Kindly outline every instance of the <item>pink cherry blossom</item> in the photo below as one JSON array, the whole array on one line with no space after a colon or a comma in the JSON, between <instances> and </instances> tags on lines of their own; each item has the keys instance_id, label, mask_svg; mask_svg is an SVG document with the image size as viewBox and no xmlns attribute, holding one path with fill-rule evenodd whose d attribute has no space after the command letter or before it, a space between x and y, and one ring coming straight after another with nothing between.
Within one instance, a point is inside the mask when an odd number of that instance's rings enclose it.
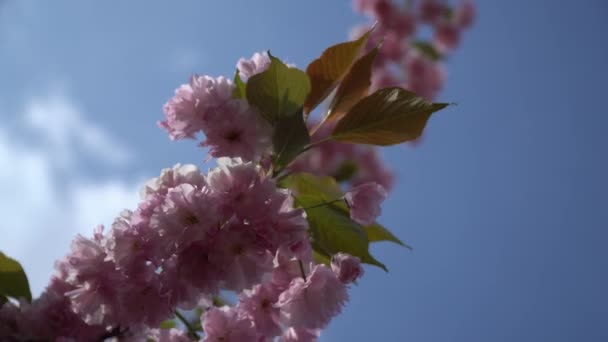
<instances>
[{"instance_id":1,"label":"pink cherry blossom","mask_svg":"<svg viewBox=\"0 0 608 342\"><path fill-rule=\"evenodd\" d=\"M445 80L445 71L442 64L440 62L432 60L417 51L409 54L405 62L405 69L408 76L407 88L418 95L428 100L432 100L440 90Z\"/></svg>"},{"instance_id":2,"label":"pink cherry blossom","mask_svg":"<svg viewBox=\"0 0 608 342\"><path fill-rule=\"evenodd\" d=\"M250 290L246 290L241 294L238 306L238 310L248 315L253 322L257 331L267 337L272 337L280 335L282 331L280 324L280 310L274 304L278 299L280 292L278 288L273 283L257 284Z\"/></svg>"},{"instance_id":3,"label":"pink cherry blossom","mask_svg":"<svg viewBox=\"0 0 608 342\"><path fill-rule=\"evenodd\" d=\"M97 242L78 235L72 244L72 253L67 260L69 266L66 281L76 288L66 293L72 303L73 310L82 316L88 324L110 324L118 321L120 312L120 305L117 290L123 279L112 261L107 259L107 255L103 247Z\"/></svg>"},{"instance_id":4,"label":"pink cherry blossom","mask_svg":"<svg viewBox=\"0 0 608 342\"><path fill-rule=\"evenodd\" d=\"M208 294L213 295L219 293L219 281L222 270L214 264L209 261L209 245L206 241L193 242L192 244L175 255L165 260L162 265L163 271L160 276L163 287L167 289L170 301L174 307L179 307L185 309L191 309L195 308L202 294Z\"/></svg>"},{"instance_id":5,"label":"pink cherry blossom","mask_svg":"<svg viewBox=\"0 0 608 342\"><path fill-rule=\"evenodd\" d=\"M246 100L234 97L235 86L229 78L193 75L187 84L181 85L163 107L164 120L157 124L168 133L171 140L204 138L199 145L208 148L210 157L218 158L218 167L204 174L194 165L177 164L146 183L141 191L142 200L135 209L121 212L106 233L101 225L94 229L92 239L77 235L67 256L56 263L56 273L42 295L32 301L7 302L0 306L0 340L96 341L110 337L123 341L145 341L149 340L184 342L190 339L184 330L158 330L160 322L172 318L176 309L206 309L201 318L205 341L316 341L321 331L348 301L348 285L364 275L359 258L343 253L334 254L330 266L314 263L305 210L296 208L292 191L284 188L273 169L272 139L273 129ZM458 46L462 31L474 22L475 8L471 1L463 0L454 10L443 0L418 0L405 4L389 0L354 0L355 9L378 21L364 48L364 53L384 42L373 67L371 91L390 86L403 86L429 100L435 97L445 81L444 64L416 44L419 27L426 23L434 32L434 44L443 56ZM354 221L366 225L373 223L380 212L380 206L393 182L392 173L382 163L378 148L328 141L302 154L284 173L307 172L315 175L335 177L348 192L344 197ZM247 82L251 77L268 69L271 61L268 53L256 53L249 59L241 58L236 65L242 81ZM212 306L212 298L229 290L238 295L238 303L220 308ZM322 125L311 138L314 143L328 140L336 122ZM353 32L358 37L369 30L370 24L357 27Z\"/></svg>"},{"instance_id":6,"label":"pink cherry blossom","mask_svg":"<svg viewBox=\"0 0 608 342\"><path fill-rule=\"evenodd\" d=\"M19 336L29 336L32 338L53 340L61 338L72 338L76 340L92 340L97 339L104 334L104 327L99 325L87 325L77 314L72 311L69 298L65 297L62 290L71 287L60 279L54 278L46 291L31 303L23 302L20 303L20 311L17 316L15 311L12 314L15 320L12 324L14 330L9 334L15 334ZM7 313L11 310L17 310L15 307L11 308L12 304L8 303L0 310L0 338L7 336L9 333L2 328L3 322L7 322L3 316L3 313Z\"/></svg>"},{"instance_id":7,"label":"pink cherry blossom","mask_svg":"<svg viewBox=\"0 0 608 342\"><path fill-rule=\"evenodd\" d=\"M386 189L391 189L393 182L393 174L382 162L380 151L376 148L366 145L347 144L333 141L329 141L320 145L317 147L308 151L299 157L289 168L294 172L307 172L319 176L335 176L339 175L342 169L350 167L353 168L353 174L348 175L347 179L339 179L337 180L356 185L371 181L379 183ZM333 124L325 124L313 135L313 141L318 141L329 136L333 128ZM310 125L315 126L314 122Z\"/></svg>"},{"instance_id":8,"label":"pink cherry blossom","mask_svg":"<svg viewBox=\"0 0 608 342\"><path fill-rule=\"evenodd\" d=\"M191 340L185 332L178 329L172 328L170 329L156 329L156 333L151 336L157 342L190 342Z\"/></svg>"},{"instance_id":9,"label":"pink cherry blossom","mask_svg":"<svg viewBox=\"0 0 608 342\"><path fill-rule=\"evenodd\" d=\"M345 194L345 199L350 209L350 215L353 220L363 225L371 225L381 213L380 203L388 196L385 190L381 185L371 182L356 186Z\"/></svg>"},{"instance_id":10,"label":"pink cherry blossom","mask_svg":"<svg viewBox=\"0 0 608 342\"><path fill-rule=\"evenodd\" d=\"M168 131L170 138L173 140L189 138L193 139L196 133L202 129L203 120L201 115L197 115L197 101L194 96L192 87L188 84L184 84L175 90L175 96L164 105L163 111L167 120L158 122L158 126Z\"/></svg>"},{"instance_id":11,"label":"pink cherry blossom","mask_svg":"<svg viewBox=\"0 0 608 342\"><path fill-rule=\"evenodd\" d=\"M162 170L160 176L147 181L143 187L140 193L143 198L152 194L166 195L169 189L177 186L181 184L189 184L197 188L202 188L205 184L205 180L204 176L196 165L190 164L177 164L171 168L166 168Z\"/></svg>"},{"instance_id":12,"label":"pink cherry blossom","mask_svg":"<svg viewBox=\"0 0 608 342\"><path fill-rule=\"evenodd\" d=\"M472 0L462 0L456 8L454 12L454 20L460 28L468 28L472 26L474 22L476 14L476 9L474 4Z\"/></svg>"},{"instance_id":13,"label":"pink cherry blossom","mask_svg":"<svg viewBox=\"0 0 608 342\"><path fill-rule=\"evenodd\" d=\"M417 35L421 27L427 25L433 32L433 44L442 56L452 51L459 45L463 30L471 26L476 12L472 0L464 0L452 9L447 1L439 0L418 0L404 3L399 1L383 0L353 0L355 10L365 14L371 18L376 24L367 41L366 50L370 50L383 42L374 63L372 73L372 91L388 87L400 86L411 90L420 96L430 100L436 97L445 82L445 73L441 64L437 61L430 62L422 61L418 50L413 43L426 43L428 39L422 35ZM363 33L368 32L372 24L355 26L351 31L351 38L359 38Z\"/></svg>"},{"instance_id":14,"label":"pink cherry blossom","mask_svg":"<svg viewBox=\"0 0 608 342\"><path fill-rule=\"evenodd\" d=\"M461 29L454 23L449 21L445 21L437 25L435 30L434 37L434 43L438 48L441 51L445 53L454 49L458 47L461 37Z\"/></svg>"},{"instance_id":15,"label":"pink cherry blossom","mask_svg":"<svg viewBox=\"0 0 608 342\"><path fill-rule=\"evenodd\" d=\"M289 327L284 333L281 337L280 342L316 342L321 332L317 329L309 329Z\"/></svg>"},{"instance_id":16,"label":"pink cherry blossom","mask_svg":"<svg viewBox=\"0 0 608 342\"><path fill-rule=\"evenodd\" d=\"M306 274L310 273L311 256L307 259L302 260L298 258L294 252L285 246L278 249L273 260L273 268L271 280L275 287L281 290L286 290L290 285L292 280L296 278L302 277L302 272Z\"/></svg>"},{"instance_id":17,"label":"pink cherry blossom","mask_svg":"<svg viewBox=\"0 0 608 342\"><path fill-rule=\"evenodd\" d=\"M447 7L442 0L421 0L419 7L420 17L422 21L429 23L434 23L438 20L446 13Z\"/></svg>"},{"instance_id":18,"label":"pink cherry blossom","mask_svg":"<svg viewBox=\"0 0 608 342\"><path fill-rule=\"evenodd\" d=\"M166 129L172 139L194 138L198 132L203 132L207 139L200 145L209 147L211 157L241 157L247 160L252 160L260 157L270 145L269 138L270 127L251 106L242 100L232 98L234 87L231 81L223 77L215 78L208 76L193 76L188 85L183 85L176 91L176 95L168 101L164 108L166 120L158 123L160 127Z\"/></svg>"},{"instance_id":19,"label":"pink cherry blossom","mask_svg":"<svg viewBox=\"0 0 608 342\"><path fill-rule=\"evenodd\" d=\"M306 281L301 278L295 278L291 283L289 288L280 295L277 305L280 309L285 324L296 328L321 329L325 327L333 317L339 314L348 299L348 294L346 290L345 284L341 282L329 267L321 264L313 267L311 272Z\"/></svg>"},{"instance_id":20,"label":"pink cherry blossom","mask_svg":"<svg viewBox=\"0 0 608 342\"><path fill-rule=\"evenodd\" d=\"M253 323L249 318L240 314L236 309L226 306L219 308L213 307L204 314L202 318L202 325L205 335L204 342L232 342L255 341L258 336Z\"/></svg>"},{"instance_id":21,"label":"pink cherry blossom","mask_svg":"<svg viewBox=\"0 0 608 342\"><path fill-rule=\"evenodd\" d=\"M341 281L346 284L351 283L363 276L364 271L361 265L360 259L345 253L336 253L332 258L331 263L331 267L334 272Z\"/></svg>"},{"instance_id":22,"label":"pink cherry blossom","mask_svg":"<svg viewBox=\"0 0 608 342\"><path fill-rule=\"evenodd\" d=\"M230 223L222 228L222 232L214 242L215 251L210 256L211 262L217 265L224 270L223 277L223 287L227 289L239 292L244 289L250 287L254 284L260 281L263 275L272 269L272 254L257 243L255 233L249 226L234 223Z\"/></svg>"},{"instance_id":23,"label":"pink cherry blossom","mask_svg":"<svg viewBox=\"0 0 608 342\"><path fill-rule=\"evenodd\" d=\"M270 127L267 122L263 120L253 107L249 106L245 101L239 100L232 100L227 102L215 112L215 113L206 123L204 130L206 139L201 145L210 148L209 153L213 158L226 157L240 157L246 160L251 160L258 159L270 146Z\"/></svg>"},{"instance_id":24,"label":"pink cherry blossom","mask_svg":"<svg viewBox=\"0 0 608 342\"><path fill-rule=\"evenodd\" d=\"M151 265L142 265L141 269L131 270L128 275L128 281L124 281L122 286L118 289L119 293L121 313L120 323L125 326L142 324L148 326L157 326L173 313L168 290L162 287L159 274L155 272L155 267Z\"/></svg>"},{"instance_id":25,"label":"pink cherry blossom","mask_svg":"<svg viewBox=\"0 0 608 342\"><path fill-rule=\"evenodd\" d=\"M181 86L175 92L175 96L168 101L163 108L166 120L158 123L159 127L166 129L172 140L188 138L194 138L196 133L202 130L209 115L211 115L228 100L231 98L234 87L231 81L223 77L215 78L207 76L198 76L196 75L191 78L189 83Z\"/></svg>"},{"instance_id":26,"label":"pink cherry blossom","mask_svg":"<svg viewBox=\"0 0 608 342\"><path fill-rule=\"evenodd\" d=\"M256 51L250 59L241 58L237 63L237 67L240 76L243 81L247 81L247 79L256 74L260 73L264 71L269 67L270 63L270 59L267 52L256 53Z\"/></svg>"}]
</instances>

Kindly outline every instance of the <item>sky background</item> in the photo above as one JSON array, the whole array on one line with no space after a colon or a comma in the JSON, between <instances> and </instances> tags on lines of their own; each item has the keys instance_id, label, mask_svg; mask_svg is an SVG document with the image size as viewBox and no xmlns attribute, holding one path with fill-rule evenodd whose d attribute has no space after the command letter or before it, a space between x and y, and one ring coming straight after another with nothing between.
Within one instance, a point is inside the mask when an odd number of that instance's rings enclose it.
<instances>
[{"instance_id":1,"label":"sky background","mask_svg":"<svg viewBox=\"0 0 608 342\"><path fill-rule=\"evenodd\" d=\"M415 148L401 146L383 149L386 161L396 171L398 184L385 205L380 221L415 248L412 253L389 243L373 246L373 253L390 268L390 273L368 267L366 276L351 292L351 302L324 333L320 341L608 341L608 168L606 134L608 115L606 106L608 3L604 1L478 1L480 15L474 28L466 33L460 49L448 60L448 82L439 100L459 103L431 118L423 144ZM178 162L202 164L206 154L191 141L173 142L155 124L162 117L161 106L192 73L232 76L237 59L265 49L303 68L327 46L345 39L350 27L365 20L353 14L349 1L95 1L52 1L9 0L0 2L0 250L22 261L36 294L42 290L52 273L53 261L66 254L75 233L90 235L95 224L109 224L120 209L135 207L142 182Z\"/></svg>"}]
</instances>

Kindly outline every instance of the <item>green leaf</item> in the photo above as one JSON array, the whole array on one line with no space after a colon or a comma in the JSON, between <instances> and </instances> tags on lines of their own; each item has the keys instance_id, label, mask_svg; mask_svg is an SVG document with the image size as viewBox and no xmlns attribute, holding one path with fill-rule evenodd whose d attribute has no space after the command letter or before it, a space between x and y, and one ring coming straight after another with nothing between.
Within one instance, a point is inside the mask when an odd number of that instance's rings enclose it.
<instances>
[{"instance_id":1,"label":"green leaf","mask_svg":"<svg viewBox=\"0 0 608 342\"><path fill-rule=\"evenodd\" d=\"M305 124L301 110L296 115L292 115L280 118L274 127L273 140L273 147L274 151L273 160L273 164L276 170L281 170L285 167L302 152L303 148L310 143L310 139L307 126Z\"/></svg>"},{"instance_id":2,"label":"green leaf","mask_svg":"<svg viewBox=\"0 0 608 342\"><path fill-rule=\"evenodd\" d=\"M212 305L216 307L220 307L228 305L231 305L228 301L223 298L219 296L214 296L212 300Z\"/></svg>"},{"instance_id":3,"label":"green leaf","mask_svg":"<svg viewBox=\"0 0 608 342\"><path fill-rule=\"evenodd\" d=\"M370 242L377 242L386 241L393 242L407 248L411 250L413 248L408 245L404 243L393 234L386 228L378 223L371 224L373 225L363 227L364 231L365 231Z\"/></svg>"},{"instance_id":4,"label":"green leaf","mask_svg":"<svg viewBox=\"0 0 608 342\"><path fill-rule=\"evenodd\" d=\"M388 271L385 265L374 258L369 252L369 242L366 234L360 225L350 219L349 214L341 209L329 205L306 209L308 223L310 228L309 232L312 240L313 246L318 246L317 251L322 255L334 254L340 252L344 252L360 258L362 262L380 267L384 270ZM296 196L296 203L304 208L317 205L318 203L318 196L302 195Z\"/></svg>"},{"instance_id":5,"label":"green leaf","mask_svg":"<svg viewBox=\"0 0 608 342\"><path fill-rule=\"evenodd\" d=\"M342 201L334 202L324 206L317 206L322 203L331 202L344 196L335 179L328 177L319 177L306 173L299 173L291 175L282 181L282 185L288 187L296 193L295 199L297 204L305 209L310 228L311 242L313 249L316 253L315 257L321 261L325 259L330 260L332 254L339 252L345 252L360 258L362 262L377 266L387 271L386 267L369 253L369 241L363 227L351 219L346 204Z\"/></svg>"},{"instance_id":6,"label":"green leaf","mask_svg":"<svg viewBox=\"0 0 608 342\"><path fill-rule=\"evenodd\" d=\"M166 320L162 322L159 327L161 329L171 329L177 327L177 325L175 321L173 320Z\"/></svg>"},{"instance_id":7,"label":"green leaf","mask_svg":"<svg viewBox=\"0 0 608 342\"><path fill-rule=\"evenodd\" d=\"M410 45L414 48L418 50L424 55L430 59L434 61L440 60L442 57L441 53L431 44L427 42L421 41L415 41Z\"/></svg>"},{"instance_id":8,"label":"green leaf","mask_svg":"<svg viewBox=\"0 0 608 342\"><path fill-rule=\"evenodd\" d=\"M15 298L15 299L24 298L31 302L32 298L27 277L21 265L15 260L0 252L0 295Z\"/></svg>"},{"instance_id":9,"label":"green leaf","mask_svg":"<svg viewBox=\"0 0 608 342\"><path fill-rule=\"evenodd\" d=\"M285 178L281 182L281 186L291 189L295 194L296 204L304 208L307 213L310 228L311 242L314 251L313 255L318 262L329 262L332 254L341 251L360 257L362 261L386 269L381 263L369 254L369 242L390 241L411 249L384 227L377 223L364 227L350 219L349 210L344 201L331 202L344 196L340 187L332 177L319 177L306 173L297 173ZM318 204L333 202L322 207Z\"/></svg>"},{"instance_id":10,"label":"green leaf","mask_svg":"<svg viewBox=\"0 0 608 342\"><path fill-rule=\"evenodd\" d=\"M320 247L314 246L313 245L313 249L312 253L315 263L320 264L330 265L331 263L331 256L329 256L320 250Z\"/></svg>"},{"instance_id":11,"label":"green leaf","mask_svg":"<svg viewBox=\"0 0 608 342\"><path fill-rule=\"evenodd\" d=\"M332 134L333 139L346 142L379 145L384 146L397 144L418 138L421 134L431 114L446 107L448 103L430 103L413 93L397 87L393 87L379 90L357 103L337 124Z\"/></svg>"},{"instance_id":12,"label":"green leaf","mask_svg":"<svg viewBox=\"0 0 608 342\"><path fill-rule=\"evenodd\" d=\"M369 88L371 84L371 80L372 68L374 60L380 48L376 47L355 62L340 84L332 101L329 112L324 121L333 121L338 120L347 112L362 98L368 95Z\"/></svg>"},{"instance_id":13,"label":"green leaf","mask_svg":"<svg viewBox=\"0 0 608 342\"><path fill-rule=\"evenodd\" d=\"M359 168L357 164L350 160L345 160L334 174L333 176L337 182L345 182L351 180L354 175L358 172Z\"/></svg>"},{"instance_id":14,"label":"green leaf","mask_svg":"<svg viewBox=\"0 0 608 342\"><path fill-rule=\"evenodd\" d=\"M259 109L261 115L272 124L275 124L280 118L292 115L296 115L302 107L310 91L311 87L308 77L304 72L296 68L290 68L268 52L271 62L268 69L263 72L250 77L246 85L246 97L249 103Z\"/></svg>"},{"instance_id":15,"label":"green leaf","mask_svg":"<svg viewBox=\"0 0 608 342\"><path fill-rule=\"evenodd\" d=\"M283 186L292 190L298 195L303 195L314 196L318 203L325 202L329 202L344 196L343 192L341 191L340 187L332 177L320 177L307 173L296 173L298 174L293 174L281 181Z\"/></svg>"},{"instance_id":16,"label":"green leaf","mask_svg":"<svg viewBox=\"0 0 608 342\"><path fill-rule=\"evenodd\" d=\"M232 97L236 99L245 99L246 97L246 85L242 80L240 76L239 70L237 69L234 76L234 80L235 88L233 91Z\"/></svg>"},{"instance_id":17,"label":"green leaf","mask_svg":"<svg viewBox=\"0 0 608 342\"><path fill-rule=\"evenodd\" d=\"M311 91L304 105L304 114L308 114L331 93L347 73L353 63L367 43L372 28L361 37L353 41L345 42L334 45L326 49L319 58L310 63L306 70L311 82Z\"/></svg>"},{"instance_id":18,"label":"green leaf","mask_svg":"<svg viewBox=\"0 0 608 342\"><path fill-rule=\"evenodd\" d=\"M8 302L8 298L6 296L2 295L0 295L0 308L4 303Z\"/></svg>"}]
</instances>

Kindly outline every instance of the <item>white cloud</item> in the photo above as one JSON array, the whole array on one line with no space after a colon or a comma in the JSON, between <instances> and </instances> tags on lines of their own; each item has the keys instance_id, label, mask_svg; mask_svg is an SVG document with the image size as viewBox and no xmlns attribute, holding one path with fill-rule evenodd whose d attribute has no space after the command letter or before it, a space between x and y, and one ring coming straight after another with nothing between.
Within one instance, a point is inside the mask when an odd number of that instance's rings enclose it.
<instances>
[{"instance_id":1,"label":"white cloud","mask_svg":"<svg viewBox=\"0 0 608 342\"><path fill-rule=\"evenodd\" d=\"M97 181L87 179L86 175L78 174L75 168L64 168L62 157L78 164L78 155L74 150L75 145L81 146L91 153L115 162L125 160L125 156L120 157L110 156L107 151L122 151L124 147L114 144L114 138L91 123L84 120L76 106L66 97L52 96L29 100L24 116L27 121L26 129L33 129L44 138L42 144L35 144L21 137L19 130L0 127L0 209L2 216L0 223L0 250L21 262L29 277L32 290L35 295L40 293L52 275L54 262L68 253L70 242L78 232L89 237L97 224L111 224L113 218L125 208L134 208L137 204L140 181L131 183L126 179L113 179ZM94 137L83 138L82 134Z\"/></svg>"},{"instance_id":2,"label":"white cloud","mask_svg":"<svg viewBox=\"0 0 608 342\"><path fill-rule=\"evenodd\" d=\"M130 185L118 180L112 180L101 183L81 183L73 185L70 191L71 208L74 210L74 221L77 227L81 227L79 231L84 234L90 235L94 227L103 222L107 224L111 223L116 216L125 208L133 209L139 198L139 190L143 180Z\"/></svg>"},{"instance_id":3,"label":"white cloud","mask_svg":"<svg viewBox=\"0 0 608 342\"><path fill-rule=\"evenodd\" d=\"M126 147L99 128L85 120L83 114L74 103L61 93L57 93L44 97L33 98L28 102L25 112L26 124L48 143L48 147L52 149L52 153L64 163L68 165L73 162L75 150L74 146L82 147L86 153L92 155L103 161L117 165L124 165L131 160L132 154Z\"/></svg>"}]
</instances>

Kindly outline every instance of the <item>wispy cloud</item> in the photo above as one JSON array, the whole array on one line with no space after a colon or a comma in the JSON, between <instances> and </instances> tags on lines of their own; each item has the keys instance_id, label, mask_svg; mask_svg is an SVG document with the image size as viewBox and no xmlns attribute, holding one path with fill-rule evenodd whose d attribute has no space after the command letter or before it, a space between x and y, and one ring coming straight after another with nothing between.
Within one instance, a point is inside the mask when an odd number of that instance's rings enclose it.
<instances>
[{"instance_id":1,"label":"wispy cloud","mask_svg":"<svg viewBox=\"0 0 608 342\"><path fill-rule=\"evenodd\" d=\"M55 90L51 95L29 99L25 109L25 124L39 136L45 140L45 144L60 161L68 164L72 162L77 151L76 147L80 147L88 154L94 156L103 161L117 165L124 165L132 159L132 154L127 147L84 118L82 111L65 95Z\"/></svg>"},{"instance_id":2,"label":"wispy cloud","mask_svg":"<svg viewBox=\"0 0 608 342\"><path fill-rule=\"evenodd\" d=\"M21 261L29 276L33 292L37 294L43 289L53 271L54 261L64 256L69 251L69 244L77 232L89 236L97 224L110 224L115 216L125 208L133 208L137 202L140 181L129 184L129 179L110 179L96 180L78 173L78 168L67 168L65 163L78 164L80 155L77 150L81 148L108 162L119 165L131 159L126 147L116 142L116 138L85 119L80 109L68 97L51 92L48 96L32 98L27 101L23 115L25 122L9 129L0 125L0 211L2 215L0 222L0 250ZM34 131L42 139L36 143L22 137L22 131Z\"/></svg>"}]
</instances>

